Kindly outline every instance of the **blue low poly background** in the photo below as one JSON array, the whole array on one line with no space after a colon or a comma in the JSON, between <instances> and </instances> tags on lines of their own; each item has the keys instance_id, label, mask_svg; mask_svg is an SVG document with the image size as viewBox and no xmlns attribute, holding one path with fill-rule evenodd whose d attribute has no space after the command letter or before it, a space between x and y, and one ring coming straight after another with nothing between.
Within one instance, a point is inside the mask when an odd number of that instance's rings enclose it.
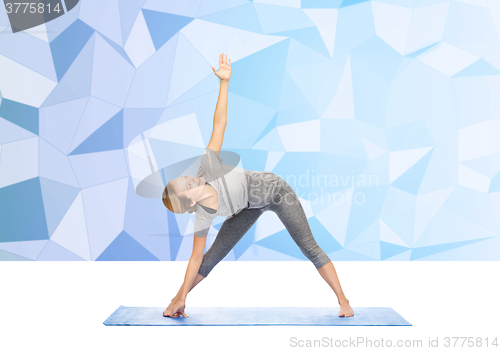
<instances>
[{"instance_id":1,"label":"blue low poly background","mask_svg":"<svg viewBox=\"0 0 500 351\"><path fill-rule=\"evenodd\" d=\"M12 33L4 7L0 7L0 260L188 260L191 255L194 214L174 215L163 206L160 195L153 199L137 194L138 184L146 177L176 162L202 153L210 138L220 82L209 66L218 67L218 55L224 51L232 60L232 76L229 84L228 119L223 149L240 155L242 168L271 171L287 179L300 197L315 238L332 260L499 260L500 184L500 1L383 0L371 1L263 0L259 1L155 0L81 0L76 7L59 18L23 32ZM306 260L274 213L265 213L224 260ZM209 232L206 250L211 245L224 218L219 217ZM328 177L328 185L318 183L319 176ZM343 201L331 201L331 193Z\"/></svg>"}]
</instances>

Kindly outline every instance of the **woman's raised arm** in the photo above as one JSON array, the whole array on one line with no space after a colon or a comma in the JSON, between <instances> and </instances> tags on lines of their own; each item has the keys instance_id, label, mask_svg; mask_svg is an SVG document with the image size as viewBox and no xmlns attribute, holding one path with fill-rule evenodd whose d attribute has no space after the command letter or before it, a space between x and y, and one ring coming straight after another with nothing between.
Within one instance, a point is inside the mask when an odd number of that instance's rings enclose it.
<instances>
[{"instance_id":1,"label":"woman's raised arm","mask_svg":"<svg viewBox=\"0 0 500 351\"><path fill-rule=\"evenodd\" d=\"M214 116L213 129L212 135L208 147L215 151L219 155L222 146L226 124L227 124L227 111L228 89L228 85L231 73L231 59L222 53L219 57L219 69L217 72L213 66L211 66L215 74L220 80L220 87L218 99Z\"/></svg>"}]
</instances>

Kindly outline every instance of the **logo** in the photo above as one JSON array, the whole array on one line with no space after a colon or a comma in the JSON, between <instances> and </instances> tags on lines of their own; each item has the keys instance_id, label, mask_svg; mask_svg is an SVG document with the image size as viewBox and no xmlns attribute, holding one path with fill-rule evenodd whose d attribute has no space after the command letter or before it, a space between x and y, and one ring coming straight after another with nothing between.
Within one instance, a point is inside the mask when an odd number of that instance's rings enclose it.
<instances>
[{"instance_id":1,"label":"logo","mask_svg":"<svg viewBox=\"0 0 500 351\"><path fill-rule=\"evenodd\" d=\"M13 33L25 30L50 21L63 15L68 12L76 6L79 0L64 0L64 5L61 0L33 0L29 2L16 2L16 0L4 0L6 10Z\"/></svg>"}]
</instances>

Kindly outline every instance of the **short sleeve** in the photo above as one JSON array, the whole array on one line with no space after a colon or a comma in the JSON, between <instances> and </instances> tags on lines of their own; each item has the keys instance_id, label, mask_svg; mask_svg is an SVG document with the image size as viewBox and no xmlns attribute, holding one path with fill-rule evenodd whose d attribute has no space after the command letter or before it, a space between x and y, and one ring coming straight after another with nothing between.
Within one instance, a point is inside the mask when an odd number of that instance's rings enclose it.
<instances>
[{"instance_id":1,"label":"short sleeve","mask_svg":"<svg viewBox=\"0 0 500 351\"><path fill-rule=\"evenodd\" d=\"M196 216L194 225L193 230L194 235L200 237L206 237L208 234L210 227L212 223L212 220L205 218L201 214L197 213Z\"/></svg>"},{"instance_id":2,"label":"short sleeve","mask_svg":"<svg viewBox=\"0 0 500 351\"><path fill-rule=\"evenodd\" d=\"M210 181L211 179L217 172L222 166L222 162L223 160L215 151L208 147L207 146L201 158L199 169L196 176L203 176L206 180Z\"/></svg>"}]
</instances>

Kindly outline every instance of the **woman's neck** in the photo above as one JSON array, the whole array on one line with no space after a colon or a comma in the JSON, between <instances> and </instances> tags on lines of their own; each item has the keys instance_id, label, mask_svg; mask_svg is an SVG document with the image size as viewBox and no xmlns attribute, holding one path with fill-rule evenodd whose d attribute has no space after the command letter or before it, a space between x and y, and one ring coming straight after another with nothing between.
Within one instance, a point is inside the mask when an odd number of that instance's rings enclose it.
<instances>
[{"instance_id":1,"label":"woman's neck","mask_svg":"<svg viewBox=\"0 0 500 351\"><path fill-rule=\"evenodd\" d=\"M216 191L211 185L207 184L205 184L204 189L204 191L201 197L197 202L197 203L202 205L217 210L218 206L218 195Z\"/></svg>"}]
</instances>

